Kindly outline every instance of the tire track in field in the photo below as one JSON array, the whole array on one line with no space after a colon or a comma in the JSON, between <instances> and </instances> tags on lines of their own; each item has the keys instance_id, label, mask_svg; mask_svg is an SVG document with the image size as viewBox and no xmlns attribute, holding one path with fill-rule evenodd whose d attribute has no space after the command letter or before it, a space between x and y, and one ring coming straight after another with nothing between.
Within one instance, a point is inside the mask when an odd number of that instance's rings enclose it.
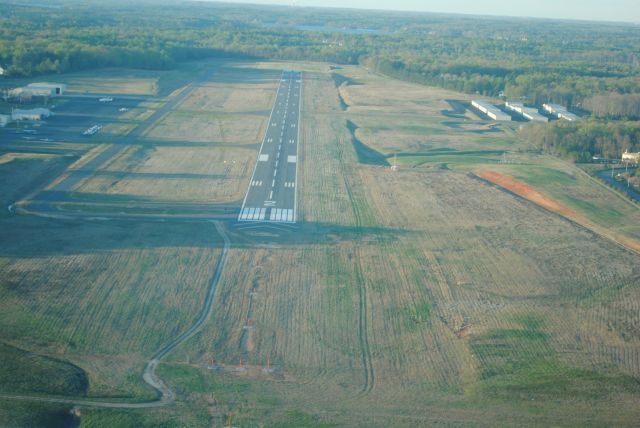
<instances>
[{"instance_id":1,"label":"tire track in field","mask_svg":"<svg viewBox=\"0 0 640 428\"><path fill-rule=\"evenodd\" d=\"M78 406L105 408L136 409L160 407L173 403L176 397L174 392L155 372L157 367L161 360L198 332L204 323L209 317L213 305L215 294L224 266L228 250L230 246L230 240L224 229L223 225L218 221L213 221L216 230L223 240L224 245L208 288L204 303L197 319L186 331L158 350L151 358L145 367L143 374L143 380L156 391L158 398L152 401L142 402L114 402L55 397L0 394L0 399L32 401L66 404Z\"/></svg>"},{"instance_id":2,"label":"tire track in field","mask_svg":"<svg viewBox=\"0 0 640 428\"><path fill-rule=\"evenodd\" d=\"M360 345L362 362L364 369L364 385L359 394L367 394L372 390L375 384L375 375L368 338L368 315L367 292L365 280L362 271L360 254L357 248L354 250L356 273L356 277L358 285L359 305L358 333Z\"/></svg>"},{"instance_id":3,"label":"tire track in field","mask_svg":"<svg viewBox=\"0 0 640 428\"><path fill-rule=\"evenodd\" d=\"M362 388L359 393L361 395L367 394L375 387L375 371L373 366L368 337L368 316L367 293L366 283L362 271L360 254L357 246L354 250L356 280L358 288L358 337L363 369L364 381ZM347 177L347 169L344 160L342 147L338 147L338 156L347 195L350 201L355 222L356 228L362 227L362 221L361 216Z\"/></svg>"}]
</instances>

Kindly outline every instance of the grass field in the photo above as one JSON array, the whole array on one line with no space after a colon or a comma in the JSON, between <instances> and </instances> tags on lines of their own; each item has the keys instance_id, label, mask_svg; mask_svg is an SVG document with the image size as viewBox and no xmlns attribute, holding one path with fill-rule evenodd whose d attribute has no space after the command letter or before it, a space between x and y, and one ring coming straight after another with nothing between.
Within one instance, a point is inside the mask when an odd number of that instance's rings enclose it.
<instances>
[{"instance_id":1,"label":"grass field","mask_svg":"<svg viewBox=\"0 0 640 428\"><path fill-rule=\"evenodd\" d=\"M243 198L255 163L256 149L261 142L280 74L271 70L247 67L245 62L224 63L213 61L186 66L163 76L174 88L169 99L187 90L192 79L208 74L208 78L197 84L189 94L168 113L160 117L140 135L135 138L127 138L117 143L122 149L111 146L114 134L126 135L164 105L165 98L150 98L124 114L125 119L107 125L98 137L105 144L92 146L69 171L83 170L67 193L64 209L68 209L70 200L76 205L81 201L86 204L92 201L94 205L85 209L92 212L110 212L134 201L158 204L200 204L204 203L223 204L236 203ZM114 88L126 92L139 81L137 71L131 76L125 71L106 71L106 76L118 75L124 82L113 82ZM112 152L112 156L93 166L91 161L105 152ZM56 190L56 185L64 180L62 176L48 190ZM86 90L97 91L101 89L87 85ZM85 172L86 165L92 165L93 171ZM79 77L78 84L84 84Z\"/></svg>"},{"instance_id":2,"label":"grass field","mask_svg":"<svg viewBox=\"0 0 640 428\"><path fill-rule=\"evenodd\" d=\"M108 164L91 178L83 183L75 190L80 198L86 194L105 194L159 201L202 202L233 202L242 198L256 158L256 149L226 147L212 148L204 146L178 146L147 145L133 147Z\"/></svg>"},{"instance_id":3,"label":"grass field","mask_svg":"<svg viewBox=\"0 0 640 428\"><path fill-rule=\"evenodd\" d=\"M526 167L521 165L505 166L498 169L534 187L542 190L552 197L579 212L595 223L604 227L609 230L629 237L640 242L640 209L608 188L605 187L576 167L557 160L546 157Z\"/></svg>"},{"instance_id":4,"label":"grass field","mask_svg":"<svg viewBox=\"0 0 640 428\"><path fill-rule=\"evenodd\" d=\"M329 427L338 426L634 426L640 417L640 273L637 254L582 226L474 176L487 170L509 175L606 229L637 237L638 209L569 164L532 153L510 125L498 127L451 109L464 95L387 79L357 67L342 67L339 79L327 64L255 63L219 64L219 73L156 125L147 136L121 152L80 183L75 193L103 197L145 197L153 200L234 202L242 198L262 133L258 124L275 92L279 69L305 69L300 156L299 207L304 222L292 232L244 229L226 223L232 241L210 318L201 330L160 364L158 374L177 392L177 403L153 410L81 409L80 426L224 426L231 415L235 426ZM221 240L210 223L116 219L108 221L6 216L0 218L0 356L23 376L15 380L0 368L0 379L13 379L17 391L143 400L152 394L139 377L148 356L194 321L220 252ZM70 157L17 157L0 165L4 193L32 192L73 161ZM20 404L11 409L0 399L0 425L47 425L43 419L68 420L69 407ZM193 134L167 135L179 117L192 118ZM32 183L11 191L24 172L34 171ZM226 140L210 126L220 119ZM51 372L47 383L28 377ZM247 118L246 126L232 125L237 118ZM398 162L395 172L386 163Z\"/></svg>"},{"instance_id":5,"label":"grass field","mask_svg":"<svg viewBox=\"0 0 640 428\"><path fill-rule=\"evenodd\" d=\"M235 413L238 423L314 426L333 423L340 426L448 424L493 425L497 419L505 425L630 425L639 416L633 403L639 394L640 338L633 328L640 320L635 313L638 289L636 256L574 224L468 176L469 167L499 165L502 156L450 155L407 169L401 166L399 171L359 164L345 123L358 115L341 111L338 97L330 97L332 80L319 73L305 83L304 132L304 153L302 198L308 243L294 244L283 242L275 249L235 249L225 273L210 327L173 358L175 366L167 375L186 391L198 391L189 401L215 401L218 413ZM218 373L203 368L212 356L223 368ZM314 232L323 228L333 232L331 245ZM275 369L270 375L262 371L268 358ZM502 148L499 137L495 146L486 138L487 150ZM381 122L393 129L395 116ZM432 168L443 161L454 169ZM524 162L512 168L528 169ZM479 150L472 140L467 147Z\"/></svg>"},{"instance_id":6,"label":"grass field","mask_svg":"<svg viewBox=\"0 0 640 428\"><path fill-rule=\"evenodd\" d=\"M228 84L220 83L207 85L196 90L192 96L182 104L181 108L185 110L197 111L234 113L232 112L263 111L270 111L274 97L273 84L254 85L250 88L248 85Z\"/></svg>"}]
</instances>

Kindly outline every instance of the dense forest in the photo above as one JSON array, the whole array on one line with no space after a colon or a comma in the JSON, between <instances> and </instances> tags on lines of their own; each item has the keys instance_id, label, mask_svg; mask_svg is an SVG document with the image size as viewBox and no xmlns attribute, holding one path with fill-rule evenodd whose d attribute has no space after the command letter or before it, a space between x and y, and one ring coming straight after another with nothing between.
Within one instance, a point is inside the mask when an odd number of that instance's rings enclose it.
<instances>
[{"instance_id":1,"label":"dense forest","mask_svg":"<svg viewBox=\"0 0 640 428\"><path fill-rule=\"evenodd\" d=\"M45 2L0 0L0 64L9 76L25 76L118 66L152 69L168 69L182 61L219 56L244 56L274 59L294 59L315 60L346 64L361 64L393 77L485 96L501 96L539 106L545 102L559 103L604 120L635 120L640 118L640 27L629 24L598 23L435 14L240 5L159 0L99 2L95 0L53 0ZM585 129L598 133L593 126L557 124L547 132L586 138ZM582 152L596 154L600 144L589 143ZM562 144L544 143L557 152ZM572 157L584 157L571 149ZM548 134L545 141L556 141ZM637 133L629 137L637 142ZM568 131L573 126L582 130Z\"/></svg>"},{"instance_id":2,"label":"dense forest","mask_svg":"<svg viewBox=\"0 0 640 428\"><path fill-rule=\"evenodd\" d=\"M621 153L625 151L636 152L640 151L640 122L620 121L603 121L595 119L587 119L577 122L558 121L550 124L540 123L531 123L522 129L522 135L540 149L548 153L578 162L590 162L593 156L609 159L619 159Z\"/></svg>"},{"instance_id":3,"label":"dense forest","mask_svg":"<svg viewBox=\"0 0 640 428\"><path fill-rule=\"evenodd\" d=\"M508 97L525 99L535 104L548 101L592 109L601 100L593 95L612 93L625 95L640 92L640 28L632 25L477 17L433 14L253 6L195 2L109 2L61 0L30 6L24 1L14 4L5 1L0 19L0 63L8 67L8 75L21 76L108 66L127 66L164 69L184 60L213 56L246 55L270 58L309 59L343 63L363 63L393 76L467 92L495 96L502 92Z\"/></svg>"}]
</instances>

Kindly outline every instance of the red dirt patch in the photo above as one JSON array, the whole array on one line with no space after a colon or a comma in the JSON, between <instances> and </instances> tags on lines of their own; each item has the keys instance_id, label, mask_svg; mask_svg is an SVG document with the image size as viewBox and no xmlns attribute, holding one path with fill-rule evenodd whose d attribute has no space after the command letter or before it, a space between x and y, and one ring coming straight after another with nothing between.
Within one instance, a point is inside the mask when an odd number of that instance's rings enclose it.
<instances>
[{"instance_id":1,"label":"red dirt patch","mask_svg":"<svg viewBox=\"0 0 640 428\"><path fill-rule=\"evenodd\" d=\"M480 171L479 176L530 201L549 210L575 220L579 217L577 213L567 207L544 195L528 185L508 176L503 175L494 171Z\"/></svg>"},{"instance_id":2,"label":"red dirt patch","mask_svg":"<svg viewBox=\"0 0 640 428\"><path fill-rule=\"evenodd\" d=\"M640 243L634 240L620 235L593 223L581 215L536 190L530 186L513 178L494 171L485 170L480 172L478 176L490 182L530 201L553 212L570 219L594 232L599 235L611 240L636 252L640 253Z\"/></svg>"}]
</instances>

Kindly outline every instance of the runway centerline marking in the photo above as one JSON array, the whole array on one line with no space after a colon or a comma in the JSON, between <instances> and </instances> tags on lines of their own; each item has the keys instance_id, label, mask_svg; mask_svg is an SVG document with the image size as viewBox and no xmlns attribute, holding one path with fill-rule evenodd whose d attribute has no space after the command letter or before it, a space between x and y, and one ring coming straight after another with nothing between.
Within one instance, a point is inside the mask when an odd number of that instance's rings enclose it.
<instances>
[{"instance_id":1,"label":"runway centerline marking","mask_svg":"<svg viewBox=\"0 0 640 428\"><path fill-rule=\"evenodd\" d=\"M297 217L298 142L300 141L300 129L301 111L299 102L302 98L301 72L284 71L278 82L278 89L260 148L249 187L246 194L237 221L256 221L296 223ZM274 142L274 138L278 139L277 146L273 144L264 144ZM271 187L267 184L271 177Z\"/></svg>"}]
</instances>

